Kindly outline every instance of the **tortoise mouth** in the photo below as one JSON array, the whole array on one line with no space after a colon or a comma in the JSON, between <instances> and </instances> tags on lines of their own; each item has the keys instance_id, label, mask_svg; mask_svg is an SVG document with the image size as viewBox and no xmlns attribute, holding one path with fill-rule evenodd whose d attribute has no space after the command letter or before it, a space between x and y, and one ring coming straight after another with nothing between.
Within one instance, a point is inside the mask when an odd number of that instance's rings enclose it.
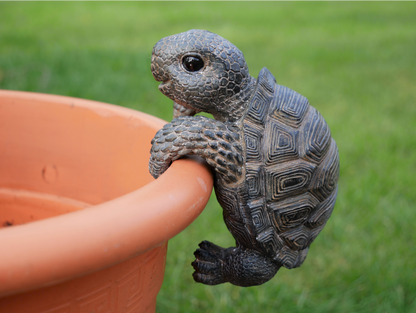
<instances>
[{"instance_id":1,"label":"tortoise mouth","mask_svg":"<svg viewBox=\"0 0 416 313\"><path fill-rule=\"evenodd\" d=\"M165 81L160 84L159 84L158 88L163 94L172 99L173 94L172 91L172 84L170 80L166 80L168 81Z\"/></svg>"},{"instance_id":2,"label":"tortoise mouth","mask_svg":"<svg viewBox=\"0 0 416 313\"><path fill-rule=\"evenodd\" d=\"M159 84L158 89L159 87L159 90L163 92L163 90L170 87L171 85L171 81L169 80L165 81L163 81L163 82Z\"/></svg>"}]
</instances>

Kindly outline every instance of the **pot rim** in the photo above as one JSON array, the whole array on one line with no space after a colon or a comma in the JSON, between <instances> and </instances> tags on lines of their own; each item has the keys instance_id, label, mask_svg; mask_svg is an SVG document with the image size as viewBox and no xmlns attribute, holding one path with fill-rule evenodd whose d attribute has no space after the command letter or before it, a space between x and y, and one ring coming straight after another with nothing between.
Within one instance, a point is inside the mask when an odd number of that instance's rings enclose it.
<instances>
[{"instance_id":1,"label":"pot rim","mask_svg":"<svg viewBox=\"0 0 416 313\"><path fill-rule=\"evenodd\" d=\"M211 194L213 183L213 178L208 166L196 157L175 161L167 171L157 179L141 188L113 200L78 211L21 225L0 229L0 297L55 284L105 268L145 252L164 243L185 229L203 210ZM72 103L95 110L103 110L128 117L134 115L146 120L157 132L166 122L147 114L129 109L99 102L69 97L25 92L0 90L0 104L2 98L31 99L35 101L60 102L68 104ZM45 246L49 248L44 252Z\"/></svg>"}]
</instances>

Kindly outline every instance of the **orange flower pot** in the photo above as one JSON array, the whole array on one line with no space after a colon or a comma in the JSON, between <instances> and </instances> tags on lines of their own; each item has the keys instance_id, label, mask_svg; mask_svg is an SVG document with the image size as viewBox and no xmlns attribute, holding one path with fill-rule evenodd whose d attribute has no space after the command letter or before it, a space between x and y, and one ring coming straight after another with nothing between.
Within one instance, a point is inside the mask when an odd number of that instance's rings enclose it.
<instances>
[{"instance_id":1,"label":"orange flower pot","mask_svg":"<svg viewBox=\"0 0 416 313\"><path fill-rule=\"evenodd\" d=\"M211 193L213 181L208 168L195 160L178 160L156 181L148 173L150 142L155 133L165 122L149 115L132 110L107 104L67 97L0 90L0 313L31 312L63 313L84 312L155 312L157 294L162 284L168 240L186 228L203 210Z\"/></svg>"}]
</instances>

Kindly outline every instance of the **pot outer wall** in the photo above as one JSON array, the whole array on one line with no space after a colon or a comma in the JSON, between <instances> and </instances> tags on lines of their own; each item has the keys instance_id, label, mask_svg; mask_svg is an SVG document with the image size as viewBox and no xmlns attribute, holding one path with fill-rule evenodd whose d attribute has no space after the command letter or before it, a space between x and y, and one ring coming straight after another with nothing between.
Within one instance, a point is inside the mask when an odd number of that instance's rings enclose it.
<instances>
[{"instance_id":1,"label":"pot outer wall","mask_svg":"<svg viewBox=\"0 0 416 313\"><path fill-rule=\"evenodd\" d=\"M208 167L194 160L178 160L156 182L148 172L150 142L156 132L167 122L137 111L97 102L67 97L0 90L0 214L0 313L27 313L154 312L158 293L163 281L168 240L188 226L203 210L211 193L213 181Z\"/></svg>"},{"instance_id":2,"label":"pot outer wall","mask_svg":"<svg viewBox=\"0 0 416 313\"><path fill-rule=\"evenodd\" d=\"M11 296L0 299L0 313L66 313L115 312L119 313L138 312L155 312L157 295L162 285L165 269L165 264L167 248L167 242L161 246L123 262L105 269L59 284L24 293Z\"/></svg>"}]
</instances>

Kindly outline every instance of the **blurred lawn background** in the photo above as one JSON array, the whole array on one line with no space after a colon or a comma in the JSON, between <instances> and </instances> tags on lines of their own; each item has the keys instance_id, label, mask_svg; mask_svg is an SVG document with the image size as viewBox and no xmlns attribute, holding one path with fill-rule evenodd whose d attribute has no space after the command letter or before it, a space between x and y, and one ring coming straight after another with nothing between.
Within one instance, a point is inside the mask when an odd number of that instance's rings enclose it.
<instances>
[{"instance_id":1,"label":"blurred lawn background","mask_svg":"<svg viewBox=\"0 0 416 313\"><path fill-rule=\"evenodd\" d=\"M0 88L64 95L102 101L136 109L170 121L172 114L172 102L160 93L150 71L150 56L153 45L163 37L193 28L206 29L219 34L232 42L244 52L252 76L256 77L262 67L267 67L275 76L278 83L289 87L304 95L325 117L338 144L341 162L340 188L335 210L327 226L311 247L308 257L301 268L293 270L281 269L271 281L259 287L241 288L228 284L212 287L194 283L191 276L193 253L199 242L206 239L224 246L233 246L233 240L222 220L222 212L214 197L200 217L185 231L170 241L165 280L158 298L157 312L416 312L416 174L416 3L356 2L329 3L269 2L258 3L244 2L216 2L194 3L188 2L124 3L0 2Z\"/></svg>"}]
</instances>

